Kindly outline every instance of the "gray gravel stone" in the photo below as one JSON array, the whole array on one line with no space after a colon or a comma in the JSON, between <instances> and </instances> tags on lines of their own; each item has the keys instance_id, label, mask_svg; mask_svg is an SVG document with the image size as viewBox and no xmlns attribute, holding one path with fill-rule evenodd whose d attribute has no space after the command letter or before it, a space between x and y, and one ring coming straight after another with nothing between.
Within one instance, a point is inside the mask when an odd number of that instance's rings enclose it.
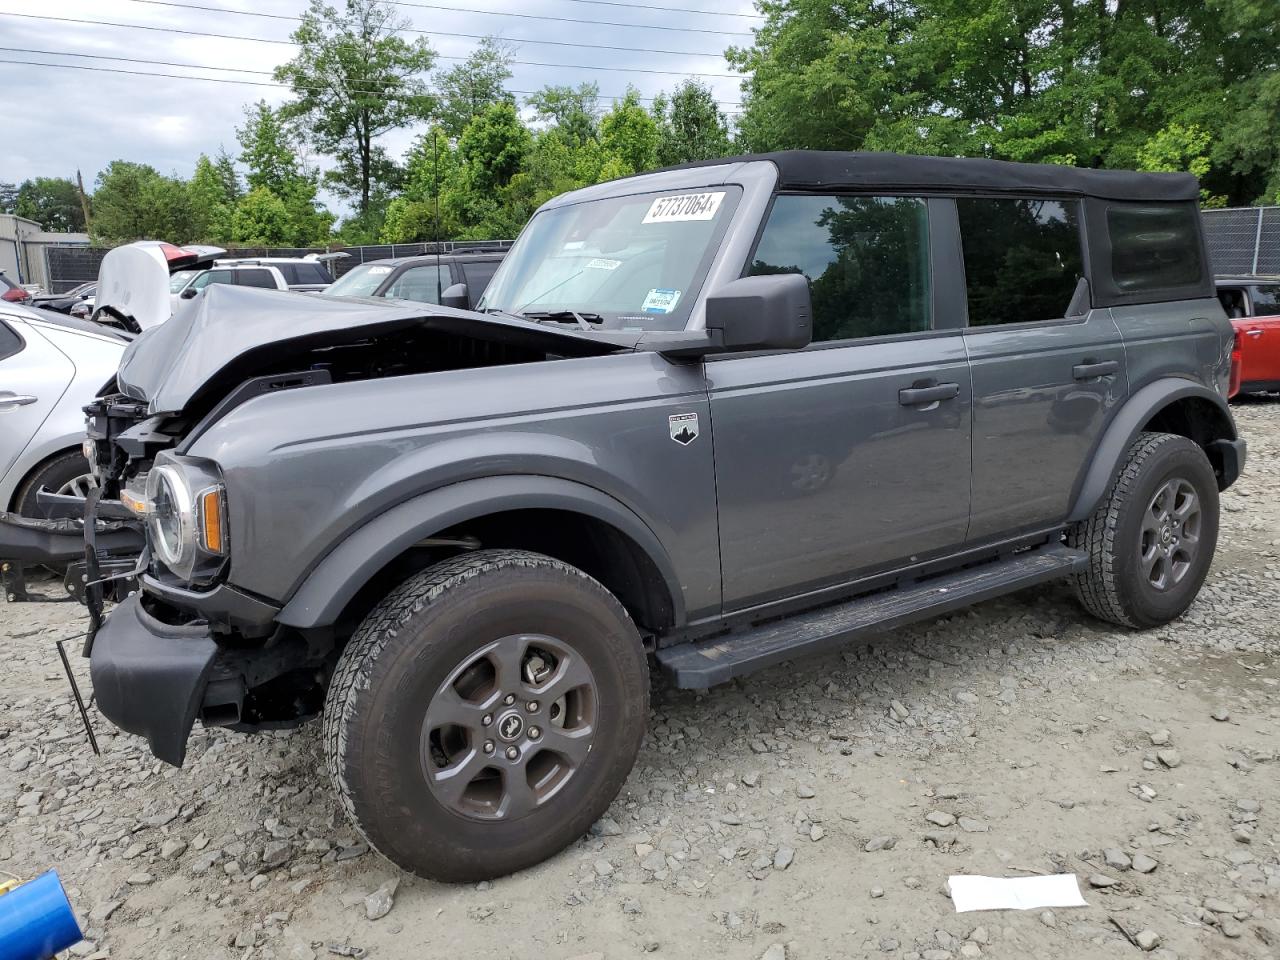
<instances>
[{"instance_id":1,"label":"gray gravel stone","mask_svg":"<svg viewBox=\"0 0 1280 960\"><path fill-rule=\"evenodd\" d=\"M1158 861L1142 853L1139 853L1134 855L1131 861L1132 869L1139 873L1148 874L1154 871L1158 866Z\"/></svg>"},{"instance_id":2,"label":"gray gravel stone","mask_svg":"<svg viewBox=\"0 0 1280 960\"><path fill-rule=\"evenodd\" d=\"M1144 929L1135 936L1135 940L1140 948L1147 952L1153 951L1161 942L1160 935L1149 929Z\"/></svg>"},{"instance_id":3,"label":"gray gravel stone","mask_svg":"<svg viewBox=\"0 0 1280 960\"><path fill-rule=\"evenodd\" d=\"M795 857L795 852L793 848L784 846L778 848L773 857L772 863L775 870L787 870L792 864Z\"/></svg>"}]
</instances>

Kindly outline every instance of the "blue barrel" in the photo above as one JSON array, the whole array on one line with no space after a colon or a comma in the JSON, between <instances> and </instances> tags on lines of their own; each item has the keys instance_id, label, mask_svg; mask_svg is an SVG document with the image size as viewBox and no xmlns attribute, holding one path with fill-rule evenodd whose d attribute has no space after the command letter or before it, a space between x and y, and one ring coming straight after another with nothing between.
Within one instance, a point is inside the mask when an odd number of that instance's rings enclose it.
<instances>
[{"instance_id":1,"label":"blue barrel","mask_svg":"<svg viewBox=\"0 0 1280 960\"><path fill-rule=\"evenodd\" d=\"M0 897L0 956L7 960L45 960L81 941L83 935L56 872L50 871Z\"/></svg>"}]
</instances>

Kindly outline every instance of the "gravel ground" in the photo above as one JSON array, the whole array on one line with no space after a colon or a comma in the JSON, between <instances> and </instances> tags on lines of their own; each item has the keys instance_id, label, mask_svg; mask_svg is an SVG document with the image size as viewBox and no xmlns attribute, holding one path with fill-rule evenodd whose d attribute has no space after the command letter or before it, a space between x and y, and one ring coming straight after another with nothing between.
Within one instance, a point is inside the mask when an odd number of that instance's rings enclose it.
<instances>
[{"instance_id":1,"label":"gravel ground","mask_svg":"<svg viewBox=\"0 0 1280 960\"><path fill-rule=\"evenodd\" d=\"M1280 793L1277 789L1280 671L1271 657L1280 645L1280 399L1242 403L1235 412L1251 448L1248 474L1226 495L1218 559L1200 599L1181 622L1144 634L1119 631L1087 619L1061 587L1026 592L832 655L794 663L697 696L656 683L648 740L624 792L589 837L536 869L492 883L449 887L402 875L362 845L344 821L325 777L317 728L255 737L196 729L186 769L169 769L94 714L104 755L89 753L52 642L81 628L80 608L66 604L0 606L0 871L27 877L56 866L88 930L75 956L126 958L418 958L461 954L549 958L714 957L786 960L845 957L946 958L1280 957ZM956 914L944 886L951 873L1018 876L1075 872L1088 908Z\"/></svg>"}]
</instances>

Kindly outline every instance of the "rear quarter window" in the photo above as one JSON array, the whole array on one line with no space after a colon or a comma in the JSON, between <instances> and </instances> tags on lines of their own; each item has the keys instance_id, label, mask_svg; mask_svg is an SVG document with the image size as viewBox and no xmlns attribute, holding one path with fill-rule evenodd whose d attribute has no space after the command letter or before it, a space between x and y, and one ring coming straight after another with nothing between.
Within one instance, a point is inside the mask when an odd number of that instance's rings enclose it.
<instances>
[{"instance_id":1,"label":"rear quarter window","mask_svg":"<svg viewBox=\"0 0 1280 960\"><path fill-rule=\"evenodd\" d=\"M294 278L290 279L286 274L286 280L290 283L314 285L319 284L326 285L334 281L323 266L318 263L304 263L302 264L291 265L293 270Z\"/></svg>"},{"instance_id":2,"label":"rear quarter window","mask_svg":"<svg viewBox=\"0 0 1280 960\"><path fill-rule=\"evenodd\" d=\"M1255 285L1251 290L1251 298L1253 309L1253 314L1257 316L1280 316L1280 284Z\"/></svg>"},{"instance_id":3,"label":"rear quarter window","mask_svg":"<svg viewBox=\"0 0 1280 960\"><path fill-rule=\"evenodd\" d=\"M237 271L235 283L241 285L273 289L277 286L276 282L270 271L262 268L242 268Z\"/></svg>"},{"instance_id":4,"label":"rear quarter window","mask_svg":"<svg viewBox=\"0 0 1280 960\"><path fill-rule=\"evenodd\" d=\"M1123 295L1146 294L1162 295L1183 288L1200 286L1205 276L1198 219L1191 204L1109 206L1106 215L1106 230L1111 251L1110 271L1116 290Z\"/></svg>"},{"instance_id":5,"label":"rear quarter window","mask_svg":"<svg viewBox=\"0 0 1280 960\"><path fill-rule=\"evenodd\" d=\"M15 331L4 322L0 322L0 360L6 359L19 353L23 349L24 341Z\"/></svg>"}]
</instances>

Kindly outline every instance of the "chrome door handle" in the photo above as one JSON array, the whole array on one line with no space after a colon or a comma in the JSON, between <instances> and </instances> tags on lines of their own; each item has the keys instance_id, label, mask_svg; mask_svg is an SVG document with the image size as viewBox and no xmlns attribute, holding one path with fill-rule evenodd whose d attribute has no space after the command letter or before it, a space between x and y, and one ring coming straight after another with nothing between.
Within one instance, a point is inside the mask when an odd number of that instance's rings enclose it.
<instances>
[{"instance_id":1,"label":"chrome door handle","mask_svg":"<svg viewBox=\"0 0 1280 960\"><path fill-rule=\"evenodd\" d=\"M1246 335L1254 338L1258 338L1262 336L1263 331L1260 329L1251 329L1245 331Z\"/></svg>"},{"instance_id":2,"label":"chrome door handle","mask_svg":"<svg viewBox=\"0 0 1280 960\"><path fill-rule=\"evenodd\" d=\"M38 397L27 395L22 395L6 394L0 393L0 410L10 409L31 404L37 402Z\"/></svg>"}]
</instances>

